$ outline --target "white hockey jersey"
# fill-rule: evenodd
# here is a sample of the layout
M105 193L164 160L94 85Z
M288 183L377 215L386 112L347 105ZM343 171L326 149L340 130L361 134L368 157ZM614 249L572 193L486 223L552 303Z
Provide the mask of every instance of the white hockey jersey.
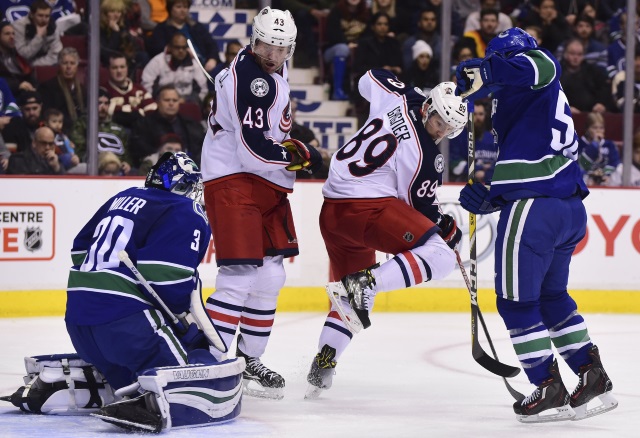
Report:
M252 174L264 180L277 189L288 192L292 191L295 173L285 170L285 166L289 165L292 159L291 155L280 143L287 139L292 126L287 67L283 66L281 73L266 74L256 62L253 54L247 45L237 56L228 68L221 71L215 78L215 95L208 121L208 130L204 140L201 161L203 180L209 181L236 174Z
M359 81L359 93L371 103L369 117L364 125L332 158L328 178L323 188L323 196L330 199L364 199L394 197L402 200L435 222L440 218L435 191L442 182L442 174L445 168L444 157L422 123L421 108L426 98L421 91L407 86L386 70L374 69L364 74Z

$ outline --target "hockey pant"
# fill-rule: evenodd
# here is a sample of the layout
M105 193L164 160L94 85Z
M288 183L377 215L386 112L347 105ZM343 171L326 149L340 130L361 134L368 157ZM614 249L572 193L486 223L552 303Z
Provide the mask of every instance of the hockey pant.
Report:
M283 255L273 257L265 257L261 267L250 265L240 265L220 266L216 280L216 290L207 300L205 307L210 318L227 346L231 345L239 325L241 335L238 340L238 348L246 355L250 357L260 357L265 351L271 331L274 320L278 295L285 282L285 273L283 265ZM216 355L215 351L211 352Z
M519 360L531 383L538 385L549 377L548 368L554 358L551 344L577 375L580 366L590 362L587 352L592 344L583 318L577 311L576 303L568 293L566 287L568 280L571 255L586 232L586 213L579 196L566 199L543 198L523 199L509 204L500 212L495 249L495 288L497 295L497 308L506 325Z
M136 380L138 372L154 367L184 365L188 363L187 353L171 328L167 325L161 312L154 309L149 309L109 323L93 326L84 326L67 324L67 329L73 344L80 357L94 365L103 374L115 390L131 384Z
M425 243L417 247L399 253L389 260L372 270L376 283L376 293L402 289L427 281L441 279L447 276L455 267L455 255L438 234L432 234ZM338 359L349 343L353 335L341 319L337 311L332 307L323 327L319 340L319 350L326 344L336 349L336 361ZM375 252L372 248L373 256Z

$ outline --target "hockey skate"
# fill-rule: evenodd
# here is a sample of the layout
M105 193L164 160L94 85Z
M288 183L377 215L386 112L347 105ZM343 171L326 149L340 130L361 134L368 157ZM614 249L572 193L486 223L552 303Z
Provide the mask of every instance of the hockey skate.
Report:
M609 411L617 407L618 403L616 399L611 395L612 387L612 383L605 371L603 367L600 359L598 347L593 344L588 353L592 359L592 363L581 367L579 371L579 380L578 384L570 396L570 404L576 414L573 420L580 420ZM600 400L600 404L593 406L589 409L588 404L592 401Z
M551 377L541 383L532 394L523 400L515 402L513 407L517 417L518 421L525 423L532 423L551 422L569 420L573 419L575 413L569 404L570 396L563 383L559 371L557 362L555 358L549 369Z
M357 333L363 328L368 328L371 324L369 317L369 311L372 307L374 298L376 293L375 284L375 279L372 274L371 270L379 265L374 266L343 277L340 282L329 283L326 288L329 297L344 323L345 323L352 333Z
M337 363L334 359L336 354L336 349L333 348L326 344L325 344L312 362L307 378L309 385L304 399L316 399L325 390L331 388L333 377Z
M246 367L243 373L243 394L254 397L281 400L284 396L285 380L281 375L271 370L264 365L258 357L249 357L237 349L236 353L236 357L244 357L246 362Z

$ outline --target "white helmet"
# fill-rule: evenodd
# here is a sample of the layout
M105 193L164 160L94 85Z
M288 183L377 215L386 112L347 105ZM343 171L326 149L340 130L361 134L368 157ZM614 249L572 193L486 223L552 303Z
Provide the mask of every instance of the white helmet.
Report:
M291 47L286 60L290 59L295 49L295 42L297 33L297 29L293 18L291 14L288 10L283 11L278 9L272 9L267 6L260 11L253 19L253 29L250 43L252 50L255 50L255 45L258 38L265 43L282 47Z
M429 117L436 111L444 121L454 130L446 136L451 139L455 137L461 133L465 126L467 121L467 107L465 102L463 102L461 97L455 95L456 85L452 82L442 82L432 89L430 94L423 106L423 124L426 124ZM424 111L425 106L429 107Z

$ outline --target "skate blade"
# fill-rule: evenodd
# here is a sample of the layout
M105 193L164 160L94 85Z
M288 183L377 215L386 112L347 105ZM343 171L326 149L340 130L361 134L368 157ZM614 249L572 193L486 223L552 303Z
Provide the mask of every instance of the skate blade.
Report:
M516 415L518 421L525 423L542 423L562 421L572 420L576 415L573 409L568 405L557 408L552 408L535 415Z
M265 399L280 400L284 398L284 388L270 388L264 387L258 383L252 380L243 379L243 395L259 398Z
M309 384L306 393L304 399L310 400L314 400L317 399L324 390L324 389L318 387L313 385Z
M342 320L350 331L354 334L359 333L363 327L362 323L355 314L355 312L351 312L351 315L347 315L342 305L350 305L347 303L343 303L341 300L342 297L346 297L347 293L342 282L329 282L326 287L326 291L333 306L340 316Z
M572 420L577 421L604 413L614 409L618 406L618 402L609 392L603 394L580 406L573 408L576 414ZM588 405L596 401L597 398L601 402L600 404L589 409Z
M124 419L116 418L96 413L91 413L90 416L98 418L108 423L130 430L141 432L152 432L157 431L157 427L145 424L129 421Z

